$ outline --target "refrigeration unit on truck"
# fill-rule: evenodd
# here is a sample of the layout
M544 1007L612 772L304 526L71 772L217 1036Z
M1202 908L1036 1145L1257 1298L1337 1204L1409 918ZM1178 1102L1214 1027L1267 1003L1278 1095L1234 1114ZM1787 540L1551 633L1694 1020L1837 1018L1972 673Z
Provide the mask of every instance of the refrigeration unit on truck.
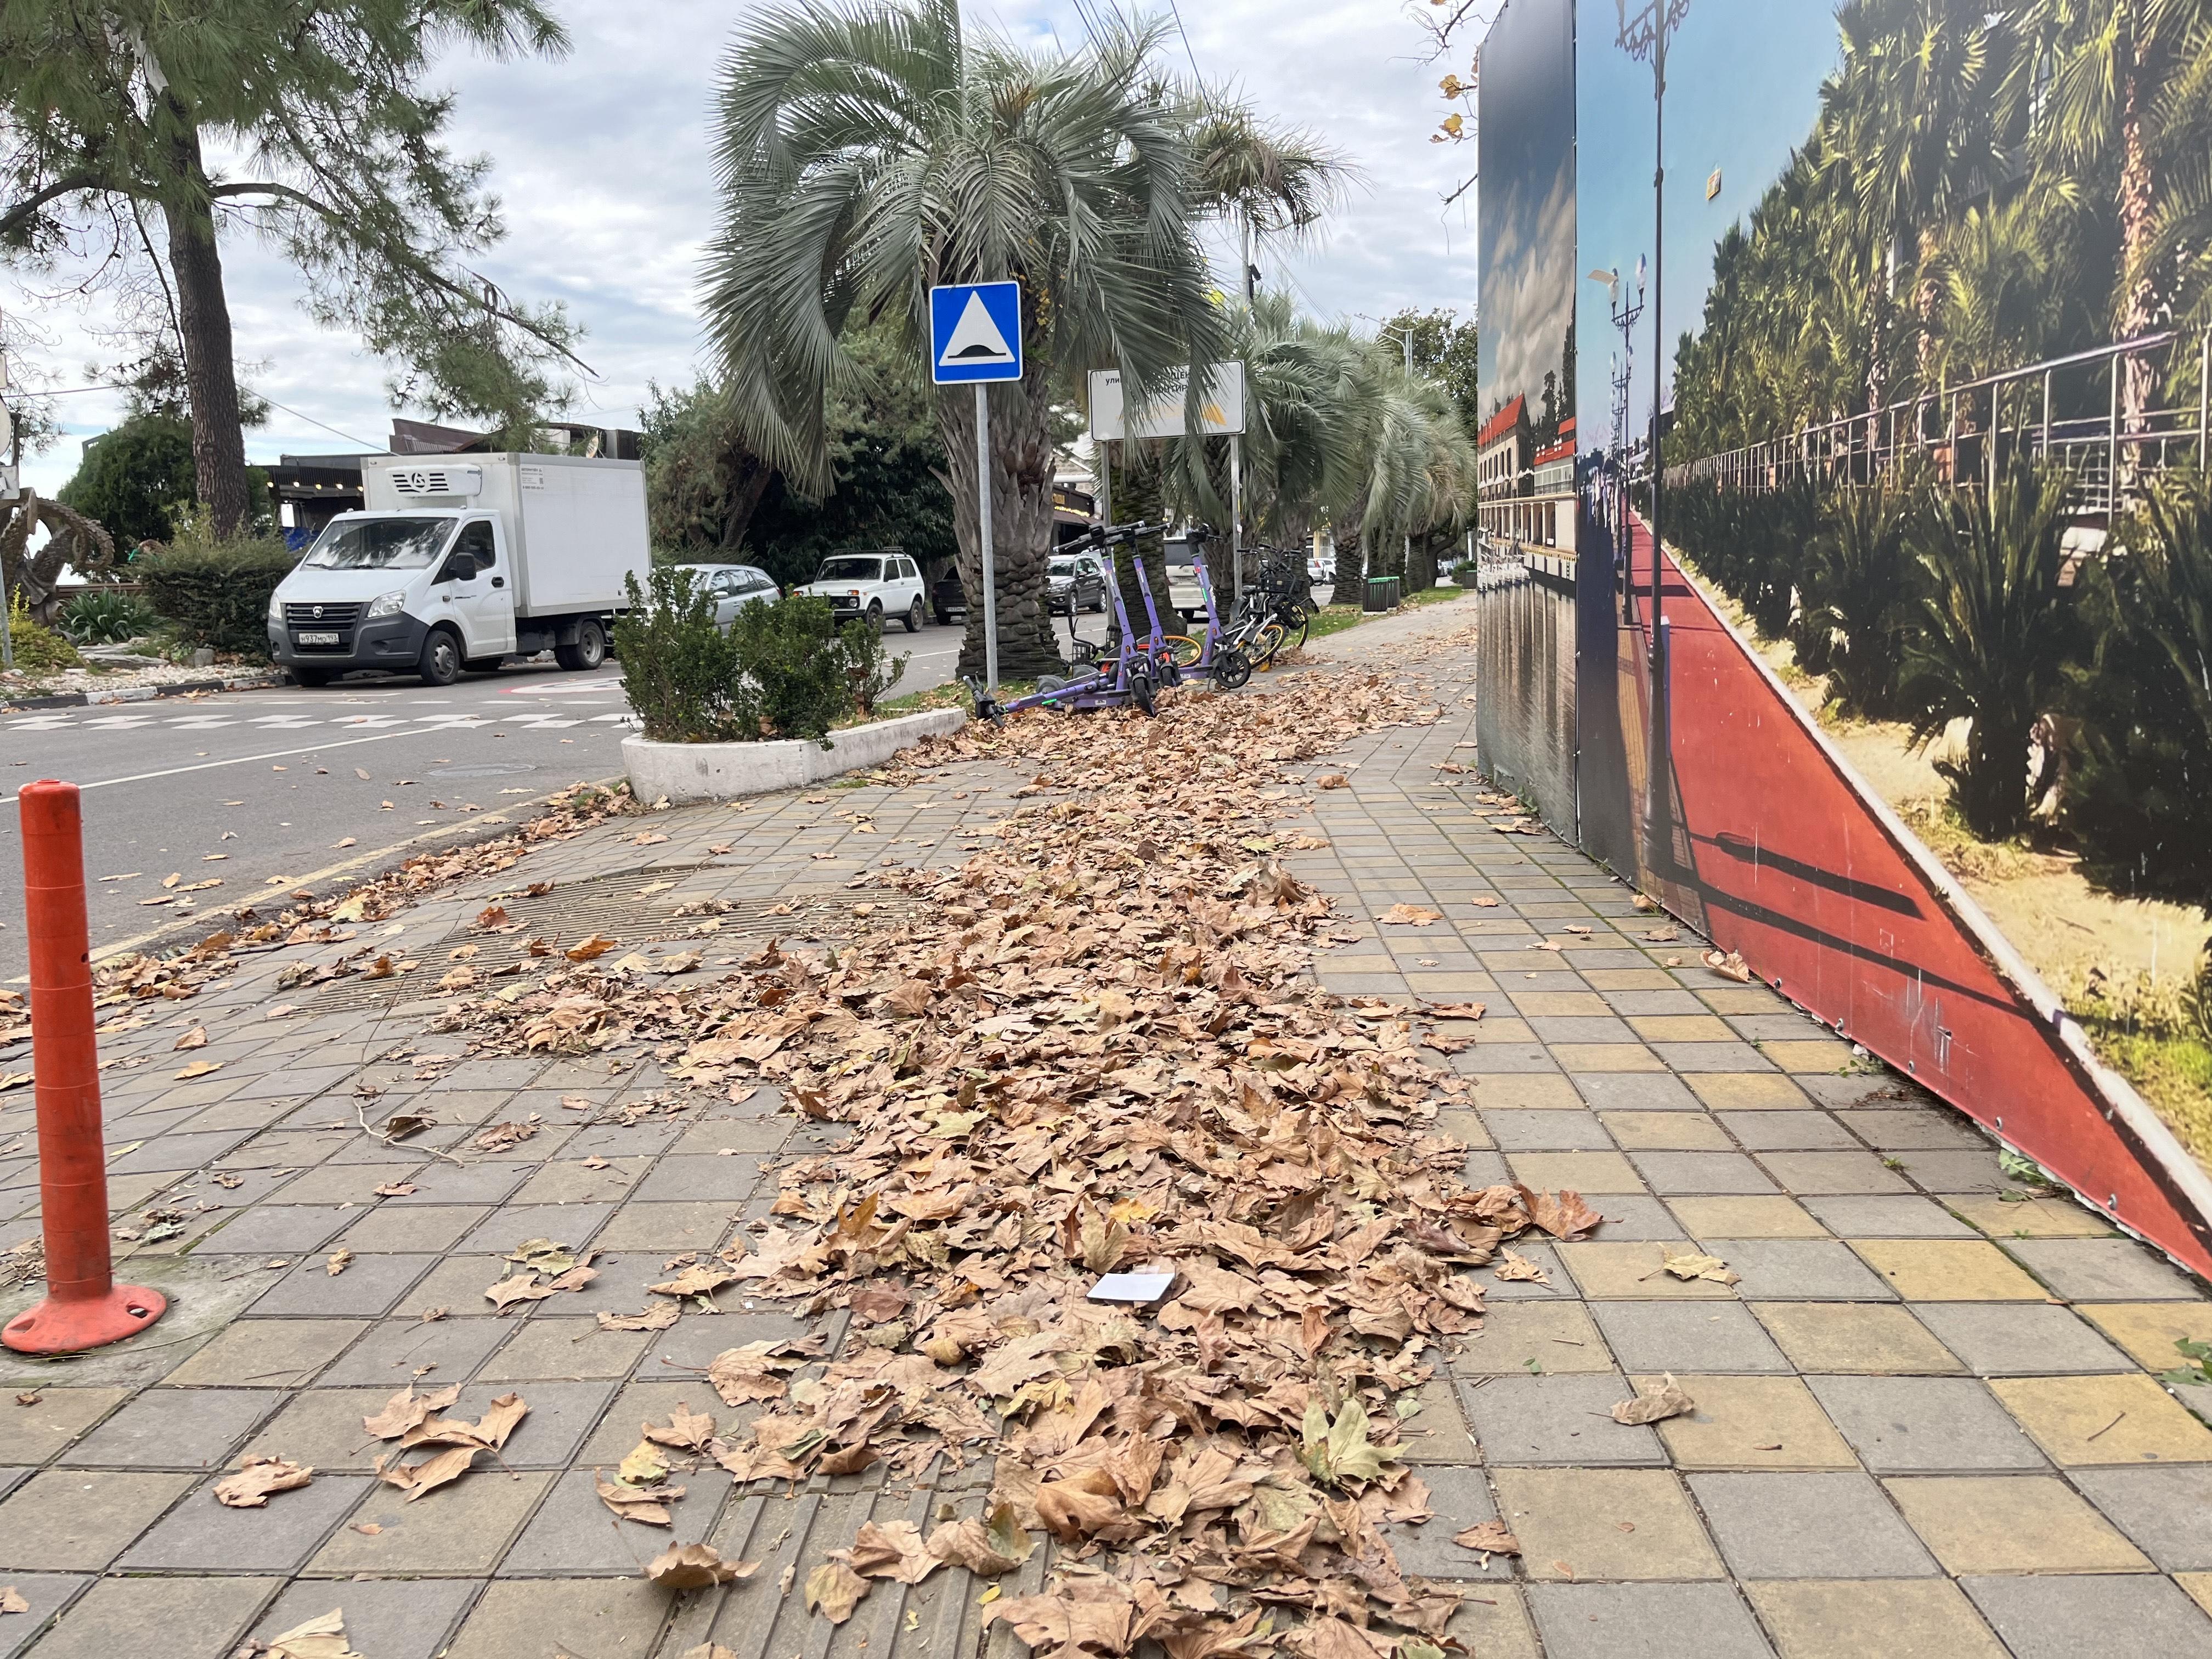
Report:
M337 514L272 597L266 625L273 658L304 685L319 685L354 669L416 672L427 685L449 685L462 672L491 672L505 659L550 649L563 669L595 669L606 659L612 616L626 605L625 577L646 582L650 565L642 466L635 460L489 453L453 457L368 457L362 459L364 510Z

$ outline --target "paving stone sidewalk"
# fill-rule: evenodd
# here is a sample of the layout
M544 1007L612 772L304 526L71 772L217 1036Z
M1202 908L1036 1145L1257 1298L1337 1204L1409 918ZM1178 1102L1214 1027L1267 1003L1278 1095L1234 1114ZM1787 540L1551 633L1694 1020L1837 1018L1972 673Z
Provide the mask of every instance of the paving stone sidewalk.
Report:
M980 1583L951 1570L910 1590L886 1582L835 1631L779 1589L874 1519L980 1513L988 1463L910 1490L866 1475L744 1497L711 1463L687 1475L672 1534L763 1565L744 1583L672 1599L637 1576L669 1535L613 1521L592 1485L679 1401L732 1419L694 1370L731 1345L843 1328L740 1304L659 1334L602 1332L597 1311L633 1312L671 1255L717 1248L773 1197L777 1160L835 1144L837 1131L779 1115L774 1097L624 1122L665 1080L629 1059L427 1061L462 1045L428 1029L470 917L495 894L528 913L536 929L734 959L772 932L850 923L851 878L882 864L957 862L1008 806L1018 775L978 763L898 791L870 785L621 820L366 929L410 974L279 994L280 952L104 1046L112 1192L118 1218L176 1209L188 1225L124 1266L176 1295L175 1310L142 1340L61 1366L0 1360L0 1571L31 1608L0 1620L0 1659L215 1659L338 1606L364 1659L673 1659L710 1638L747 1659L1012 1659L1010 1636L978 1644ZM1320 963L1322 983L1346 994L1487 1003L1454 1068L1477 1079L1474 1110L1450 1115L1473 1179L1579 1188L1608 1219L1589 1242L1526 1249L1544 1279L1492 1282L1485 1328L1444 1357L1407 1431L1438 1515L1393 1537L1406 1570L1464 1583L1457 1634L1480 1659L1865 1655L2212 1656L2212 1433L2156 1382L2180 1336L2212 1339L2205 1290L2072 1202L2013 1191L1980 1131L1759 989L1666 963L1623 885L1550 836L1499 834L1473 809L1470 774L1472 661L1455 651L1398 670L1432 685L1445 715L1434 727L1371 734L1329 762L1351 787L1316 793L1309 827L1329 844L1294 859L1364 935ZM417 1374L423 1389L464 1383L459 1414L514 1390L532 1405L505 1457L416 1504L375 1482L362 1418ZM516 1243L538 1236L601 1251L596 1284L501 1318L483 1297ZM37 1231L27 1092L0 1098L0 1249ZM208 1492L224 1466L257 1451L313 1464L315 1481L258 1511L225 1510ZM1315 653L1389 667L1412 642L1464 625L1448 608L1360 628ZM1670 1371L1698 1402L1693 1416L1623 1428L1607 1413L1638 1382ZM1452 1534L1502 1515L1524 1552L1481 1570ZM1661 1262L1694 1247L1726 1260L1741 1284L1675 1280ZM483 1127L538 1115L537 1134L498 1153L470 1147ZM436 1121L398 1147L361 1132L401 1111ZM706 939L681 939L702 898L732 905ZM1401 902L1442 913L1425 928L1374 922ZM1051 1558L1041 1549L1006 1594L1040 1583ZM186 1055L171 1047L194 1024L210 1039ZM187 1058L221 1068L179 1083Z

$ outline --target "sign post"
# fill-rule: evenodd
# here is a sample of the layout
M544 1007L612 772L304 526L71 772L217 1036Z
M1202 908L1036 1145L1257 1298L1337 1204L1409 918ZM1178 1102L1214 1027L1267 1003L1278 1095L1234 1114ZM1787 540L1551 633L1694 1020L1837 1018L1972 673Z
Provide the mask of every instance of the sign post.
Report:
M1024 374L1020 286L1015 281L934 286L929 290L932 377L937 386L970 383L975 386L978 527L987 690L995 692L999 684L995 568L991 504L988 384L994 381L1018 381Z

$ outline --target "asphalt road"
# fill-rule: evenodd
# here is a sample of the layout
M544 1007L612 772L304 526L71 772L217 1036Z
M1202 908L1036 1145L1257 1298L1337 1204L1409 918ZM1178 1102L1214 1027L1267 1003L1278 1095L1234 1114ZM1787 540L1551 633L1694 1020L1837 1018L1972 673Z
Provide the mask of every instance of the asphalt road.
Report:
M630 728L617 663L594 672L565 672L550 665L520 665L434 690L410 678L354 678L325 689L282 688L0 715L0 981L27 971L15 792L28 780L60 777L82 787L90 931L94 953L271 895L387 867L404 843L447 832L577 782L618 775L620 740ZM885 644L910 659L895 694L927 690L952 678L961 629L928 626L913 637L893 627Z

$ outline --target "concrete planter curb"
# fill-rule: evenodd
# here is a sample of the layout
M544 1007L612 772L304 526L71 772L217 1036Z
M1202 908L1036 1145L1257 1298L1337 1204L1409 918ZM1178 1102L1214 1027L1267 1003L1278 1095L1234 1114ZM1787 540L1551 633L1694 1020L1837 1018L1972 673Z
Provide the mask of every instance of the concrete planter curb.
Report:
M275 670L251 672L223 678L158 685L105 689L10 699L0 695L0 707L22 711L134 702L192 694L260 689L281 684Z
M830 750L808 740L696 744L653 742L635 734L624 738L620 748L635 798L648 805L665 799L674 805L725 799L808 786L846 772L878 765L922 739L961 730L969 719L963 708L931 710L832 732Z

